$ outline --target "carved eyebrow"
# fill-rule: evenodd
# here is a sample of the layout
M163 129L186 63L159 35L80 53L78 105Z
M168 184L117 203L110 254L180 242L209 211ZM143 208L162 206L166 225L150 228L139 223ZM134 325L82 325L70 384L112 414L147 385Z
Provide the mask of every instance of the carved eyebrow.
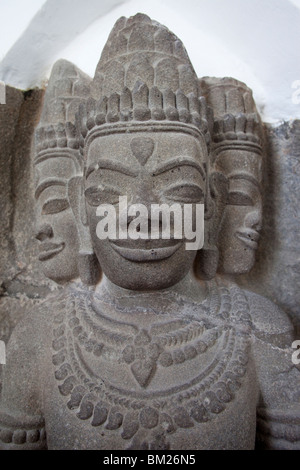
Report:
M48 178L44 180L41 184L38 185L35 191L35 198L38 199L38 198L43 191L49 187L52 186L56 185L57 186L66 186L67 184L67 180L65 179L59 178L55 178L51 177L53 178Z
M136 177L139 173L128 167L124 165L119 162L111 160L101 159L95 164L90 165L87 170L86 173L86 178L88 178L93 171L95 171L99 169L107 169L115 171L124 174L128 176Z
M158 167L154 172L152 172L153 176L156 176L179 166L183 166L187 165L193 167L199 171L203 179L205 179L205 172L201 164L200 164L193 159L188 157L178 157L172 159Z
M242 173L244 174L236 174L229 176L229 180L238 180L243 179L248 181L252 183L259 189L261 189L261 186L255 177L251 176L253 175Z
M164 192L165 192L172 189L180 187L180 188L183 187L195 188L201 190L203 193L202 187L197 184L193 183L189 181L183 181L185 180L176 183L173 183L167 186L164 190Z

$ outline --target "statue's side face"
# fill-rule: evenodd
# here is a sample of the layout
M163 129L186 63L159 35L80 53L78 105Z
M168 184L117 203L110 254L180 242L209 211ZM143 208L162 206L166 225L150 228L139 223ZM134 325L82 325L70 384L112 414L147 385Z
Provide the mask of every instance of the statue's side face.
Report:
M231 273L243 273L247 272L252 268L255 261L255 251L257 250L261 227L262 219L262 202L260 182L261 180L261 158L257 155L246 151L236 150L224 151L218 158L218 166L228 178L229 182L229 190L227 202L220 231L219 241L221 268L224 272Z
M45 276L57 282L63 282L78 277L77 256L79 247L76 224L68 199L67 188L68 179L73 176L74 170L74 164L70 158L50 158L36 165L36 238L40 241L39 250L39 259L42 263L43 269Z
M88 150L85 183L85 197L89 223L94 249L103 271L112 282L122 287L135 290L163 289L175 284L185 276L192 266L197 251L187 251L185 245L187 240L174 238L174 233L171 233L171 239L141 239L137 240L127 239L118 239L99 239L96 232L100 218L96 213L99 204L113 204L116 210L118 227L120 214L119 209L119 196L127 196L128 208L134 204L142 204L148 208L150 214L151 204L192 204L193 211L198 203L204 203L205 186L200 143L193 137L184 133L170 132L137 132L129 134L117 134L99 137L92 141ZM127 222L128 227L135 217L128 217ZM148 220L149 231L151 222Z

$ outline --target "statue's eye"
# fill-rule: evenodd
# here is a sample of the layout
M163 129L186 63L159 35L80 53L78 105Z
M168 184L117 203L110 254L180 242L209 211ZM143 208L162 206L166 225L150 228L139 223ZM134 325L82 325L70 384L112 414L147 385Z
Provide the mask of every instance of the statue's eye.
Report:
M51 214L55 214L61 212L70 207L67 199L62 199L54 198L56 199L51 199L45 202L42 208L42 214L44 215Z
M177 185L170 188L164 193L167 198L176 201L184 203L195 203L203 201L203 197L204 197L202 189L198 186L194 184L184 184L180 185Z
M248 195L242 192L236 191L230 191L228 195L227 204L230 205L249 206L253 206L254 202L252 198Z
M89 205L97 207L101 204L116 204L119 202L119 198L120 194L119 192L113 189L107 189L103 187L99 188L100 187L89 187L85 192L85 196Z
M85 192L85 196L89 205L94 206L98 206L102 203L101 202L102 191L97 188L91 187L92 188L88 188Z

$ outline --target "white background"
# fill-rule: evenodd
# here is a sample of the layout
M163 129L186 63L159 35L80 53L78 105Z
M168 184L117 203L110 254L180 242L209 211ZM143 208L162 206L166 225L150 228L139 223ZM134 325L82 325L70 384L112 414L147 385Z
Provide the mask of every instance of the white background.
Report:
M13 86L24 89L45 85L52 66L57 59L64 58L73 62L89 75L93 75L102 50L109 33L115 22L121 16L129 16L141 12L164 24L182 40L189 54L198 76L231 76L243 81L252 88L260 111L265 121L276 123L300 117L300 103L293 102L292 96L295 91L291 85L298 80L300 89L300 0L0 0L0 79Z

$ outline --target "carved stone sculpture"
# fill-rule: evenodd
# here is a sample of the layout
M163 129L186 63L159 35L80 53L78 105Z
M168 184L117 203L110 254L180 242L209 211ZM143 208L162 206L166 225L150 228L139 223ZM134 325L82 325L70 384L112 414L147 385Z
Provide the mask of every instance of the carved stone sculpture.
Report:
M79 148L79 144L74 123L76 112L84 94L88 93L90 79L72 64L66 61L60 60L54 65L45 96L43 111L39 125L36 131L36 146L35 168L36 182L35 196L37 203L36 217L37 225L36 237L40 242L40 250L39 259L42 263L44 274L59 283L64 283L69 280L76 279L80 274L87 284L92 284L97 279L97 266L90 252L90 238L81 216L78 202L81 196L81 185L83 170L83 163Z
M18 325L11 340L3 387L0 420L0 443L3 448L42 449L253 449L255 445L272 448L300 448L300 412L297 394L299 371L291 361L292 327L285 314L267 299L240 288L231 280L216 274L217 268L226 273L246 272L254 263L253 252L261 219L260 195L262 151L257 135L261 132L261 125L252 101L247 109L243 99L251 97L248 89L229 80L229 103L237 97L231 108L222 109L209 80L204 92L180 40L167 29L144 15L139 14L128 19L122 17L115 25L104 49L93 80L76 115L77 136L84 165L83 188L85 198L75 197L73 207L74 214L87 213L75 218L77 227L88 225L94 252L103 272L102 279L92 291L80 284L72 284L57 296L48 299ZM199 252L185 250L185 239L98 239L97 230L99 204L116 205L120 196L127 196L129 206L143 203L146 207L154 203L205 204L205 245ZM50 136L51 149L66 142L63 126L59 125L55 136ZM62 187L55 188L54 207L60 207L58 193ZM251 239L245 247L239 243L249 234ZM287 379L289 383L288 397L282 385ZM76 272L67 265L69 279ZM228 93L223 82L219 94ZM77 237L74 224L69 237ZM55 176L55 170L50 168L51 178ZM39 153L37 167L41 164Z
M231 274L247 272L254 266L256 249L262 222L262 192L263 140L262 125L254 103L251 90L242 83L230 78L219 79L213 78L203 78L201 84L209 104L214 110L214 119L213 140L211 154L211 171L221 172L228 180L228 193L222 221L219 231L219 238L218 245L220 254L219 271Z

